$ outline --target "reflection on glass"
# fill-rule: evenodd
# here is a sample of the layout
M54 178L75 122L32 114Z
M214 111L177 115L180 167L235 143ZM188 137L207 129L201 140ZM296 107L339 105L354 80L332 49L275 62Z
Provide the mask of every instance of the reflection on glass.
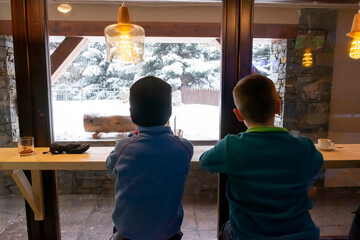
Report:
M359 60L355 60L359 43L346 36L358 7L358 3L343 5L338 3L329 5L308 5L264 4L255 4L254 27L255 31L253 65L257 68L259 73L267 76L273 80L282 101L282 109L280 115L276 117L276 125L286 127L294 136L306 136L310 138L317 144L319 138L328 139L336 145L323 151L324 157L328 160L330 156L339 156L339 161L345 161L346 151L360 146L347 144L360 144L360 114L358 105L360 101ZM320 228L320 236L347 236L349 232L354 215L348 213L359 208L360 172L350 160L347 169L333 169L327 168L320 176L321 181L316 183L317 191L313 197L314 209L310 212L314 221ZM268 33L264 38L255 28L267 29ZM268 44L270 51L259 51L258 43L264 48ZM289 30L289 26L293 26L293 35L290 31L285 34L285 29ZM336 220L329 214L329 210L338 216ZM268 61L270 65L265 72L263 68ZM349 58L349 51L352 44L353 46L350 55L355 59Z

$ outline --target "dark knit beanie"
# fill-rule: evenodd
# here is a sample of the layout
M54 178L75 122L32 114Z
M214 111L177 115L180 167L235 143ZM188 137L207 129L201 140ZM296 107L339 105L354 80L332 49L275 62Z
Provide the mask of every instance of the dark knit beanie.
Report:
M140 79L133 84L130 89L130 112L131 118L134 123L138 125L147 127L165 125L169 119L171 115L172 111L171 87L169 84L159 78L152 76L148 76Z

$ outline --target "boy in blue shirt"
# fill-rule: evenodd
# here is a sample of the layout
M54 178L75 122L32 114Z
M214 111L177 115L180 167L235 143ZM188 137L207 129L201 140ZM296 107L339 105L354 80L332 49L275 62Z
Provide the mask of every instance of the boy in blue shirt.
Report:
M280 112L280 103L273 81L261 75L251 75L240 80L233 90L233 96L236 107L233 111L240 122L244 122L248 128L246 132L235 135L230 134L216 144L213 148L202 154L200 158L200 165L209 171L227 174L228 178L226 193L230 208L229 221L224 225L220 234L220 239L228 240L314 240L319 238L319 230L314 224L308 211L312 207L312 203L308 196L307 192L321 168L323 163L323 158L310 139L303 137L296 138L290 135L285 128L274 127L274 116Z
M133 122L138 125L137 134L128 138L120 140L106 160L106 167L117 176L115 186L115 207L112 217L117 231L111 239L117 240L180 240L182 236L181 227L183 217L182 198L193 152L193 146L188 140L180 138L174 135L169 126L164 126L170 118L172 110L171 99L171 86L159 78L149 76L141 79L134 83L130 89L130 114Z

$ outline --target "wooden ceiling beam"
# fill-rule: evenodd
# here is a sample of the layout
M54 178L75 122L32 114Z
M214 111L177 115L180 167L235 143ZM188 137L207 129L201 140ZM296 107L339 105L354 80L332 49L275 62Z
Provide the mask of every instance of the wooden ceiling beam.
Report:
M141 26L145 29L146 36L157 37L162 37L166 36L171 37L216 37L220 35L220 23L198 23L176 22L137 22L133 23ZM50 35L57 36L104 36L104 28L109 25L115 22L99 21L49 21L49 29Z
M145 30L146 36L151 37L209 37L220 38L221 27L221 23L202 23L174 22L138 22L135 24L142 26ZM113 22L100 21L96 22L90 21L49 21L49 36L66 36L70 37L81 36L104 36L104 28L108 25L112 24ZM296 24L254 24L254 38L293 38L297 36L298 28ZM6 26L11 25L11 21L0 21L0 35L3 34L11 35L11 29Z

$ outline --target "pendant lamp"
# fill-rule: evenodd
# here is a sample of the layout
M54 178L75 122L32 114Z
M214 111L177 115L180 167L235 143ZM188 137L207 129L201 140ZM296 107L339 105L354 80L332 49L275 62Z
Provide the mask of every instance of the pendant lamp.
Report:
M62 13L67 13L71 11L72 9L72 7L67 3L62 3L64 4L60 4L57 6L57 10Z
M307 49L304 54L303 57L302 61L302 65L305 67L309 67L312 66L313 62L312 54L310 50L311 49Z
M110 62L121 63L130 63L137 64L143 59L144 51L145 33L144 29L140 26L130 23L130 17L128 9L123 3L121 7L119 7L118 14L118 19L117 24L113 24L108 26L104 29L105 38L106 42L106 47L107 57Z
M312 52L313 46L312 42L313 40L313 36L310 30L309 30L305 37L304 43L305 51L303 55L302 64L305 67L309 67L313 65L313 59Z
M348 36L354 39L352 41L350 50L349 54L350 58L356 59L360 59L360 9L357 14L354 15L353 21L352 25L351 30L347 35Z

